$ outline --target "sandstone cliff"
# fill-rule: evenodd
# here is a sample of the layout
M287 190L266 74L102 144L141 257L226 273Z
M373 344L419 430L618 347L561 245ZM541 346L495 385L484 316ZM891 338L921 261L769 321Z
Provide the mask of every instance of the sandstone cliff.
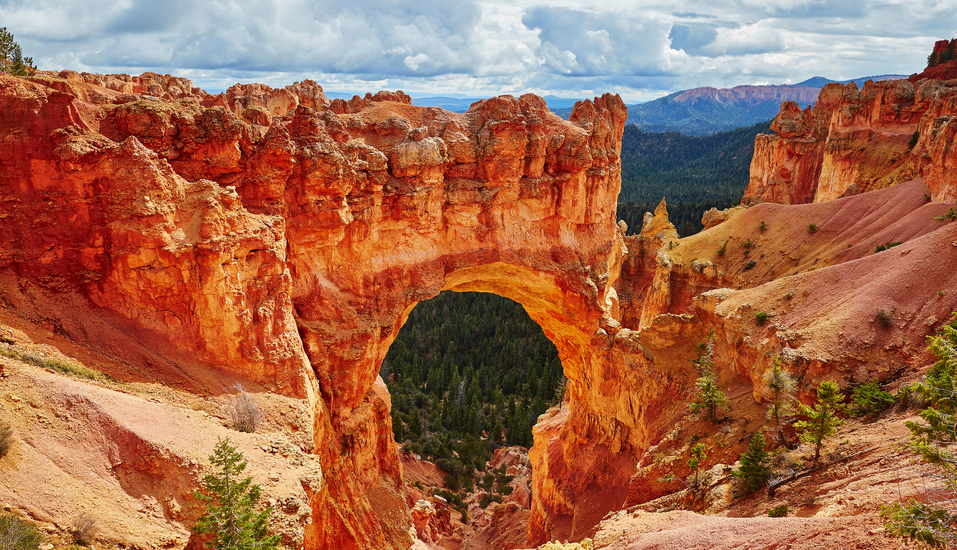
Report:
M12 284L3 288L4 299L28 317L70 295L70 309L49 308L45 314L61 333L100 350L122 354L156 379L174 378L197 391L221 392L231 378L309 401L313 415L313 451L321 460L325 484L311 499L313 519L305 534L305 548L407 548L412 520L401 489L401 470L391 435L387 395L374 387L380 361L412 306L444 289L492 291L519 300L558 346L571 381L576 431L587 434L597 415L624 414L621 410L602 411L602 358L589 352L594 335L614 326L615 292L611 289L625 249L613 215L619 184L620 139L626 113L621 99L608 95L578 104L567 123L549 112L543 100L534 96L492 98L461 115L411 106L403 93L382 93L346 101L328 101L317 84L306 81L278 91L256 85L234 87L219 96L209 96L182 79L149 74L138 77L84 75L68 72L25 80L2 77L0 91L4 112L0 216L4 218L0 269ZM609 433L593 444L622 444L622 434ZM615 504L599 502L599 517Z
M957 183L953 175L955 125L952 119L957 110L957 88L952 81L925 79L915 83L905 80L876 82L868 81L860 91L854 83L826 85L814 105L801 111L794 102L785 102L772 125L775 135L759 135L756 141L750 180L741 203L774 202L789 204L826 201L843 196L879 189L921 177L930 189L933 200L943 202L957 200Z
M323 479L304 491L311 517L301 523L302 548L408 548L417 532L429 539L439 532L425 503L413 517L391 428L388 393L377 377L381 361L413 306L445 289L494 292L519 301L557 347L569 384L567 403L543 415L535 426L527 543L587 537L608 513L673 491L649 477L651 457L683 418L694 389L693 348L714 329L718 378L741 406L743 424L763 422L761 377L776 355L798 376L804 400L824 377L845 385L885 375L903 365L914 374L926 363L923 341L957 304L955 297L937 290L954 287L952 249L957 225L930 220L948 210L939 200L952 199L953 94L946 84L898 82L826 88L814 109L802 111L788 105L754 160L749 201L779 202L738 210L698 235L678 240L663 201L636 236L624 238L615 221L621 135L626 115L621 99L608 95L578 104L567 122L550 113L541 98L503 96L476 103L466 114L412 106L401 91L330 101L312 81L277 89L245 84L213 97L174 77L82 75L66 72L24 80L0 76L0 104L8 115L0 126L0 280L0 303L24 319L113 360L117 378L160 383L218 397L235 381L303 403L308 413L303 447L317 459ZM886 153L906 146L913 129L920 131L914 150L892 160ZM517 515L501 510L508 540L514 541ZM724 459L739 451L743 437L722 445ZM891 312L892 327L875 324L877 308ZM874 246L895 241L902 245L875 255ZM761 310L772 318L766 326L755 321ZM490 531L488 540L504 540L505 531Z

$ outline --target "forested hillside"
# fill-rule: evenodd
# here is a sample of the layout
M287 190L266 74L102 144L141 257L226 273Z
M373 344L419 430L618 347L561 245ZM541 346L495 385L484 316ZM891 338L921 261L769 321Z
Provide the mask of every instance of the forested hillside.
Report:
M626 125L622 142L622 189L619 196L618 217L626 221L630 234L639 230L644 212L653 211L662 198L666 198L670 218L682 236L687 236L703 229L700 221L703 213L713 207L724 209L738 204L749 179L749 172L756 134L770 132L770 121L710 136L694 137L673 132L665 133L646 132L633 125Z
M454 477L454 481L468 485L472 469L483 470L493 448L505 445L532 446L531 428L540 414L558 402L563 376L557 350L519 304L493 294L443 292L437 298L416 305L390 349L381 371L392 395L394 432L397 441L404 442L404 448L435 462Z

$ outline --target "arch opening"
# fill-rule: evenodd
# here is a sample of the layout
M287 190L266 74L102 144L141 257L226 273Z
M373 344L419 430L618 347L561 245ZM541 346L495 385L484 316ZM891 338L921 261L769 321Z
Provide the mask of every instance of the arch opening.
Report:
M483 472L495 449L512 446L532 447L532 427L540 414L561 401L564 376L557 349L519 304L510 299L489 293L444 291L437 298L417 303L392 345L379 371L391 394L393 431L396 440L406 451L438 464L451 475L454 487L469 487L476 477L473 471Z

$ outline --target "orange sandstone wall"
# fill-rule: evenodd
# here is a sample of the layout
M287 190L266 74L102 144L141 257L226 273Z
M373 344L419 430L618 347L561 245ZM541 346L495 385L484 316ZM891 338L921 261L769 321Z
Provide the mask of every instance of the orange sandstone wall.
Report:
M772 127L776 135L758 135L751 167L751 177L741 203L776 202L786 204L818 202L883 188L921 177L925 180L935 201L944 202L957 200L957 179L954 175L954 137L957 127L952 119L957 112L957 87L953 81L926 79L913 83L908 80L869 82L860 90L853 84L828 84L821 92L816 103L802 111L792 102L785 102ZM918 132L919 138L914 148L908 148L913 132Z
M75 314L54 321L74 340L137 358L143 369L176 374L200 391L222 391L223 380L237 378L311 401L314 419L314 450L323 465L323 489L309 495L314 519L305 536L305 548L407 548L412 521L401 487L401 469L391 433L388 393L374 382L381 362L412 306L444 289L494 292L520 301L558 348L571 387L566 419L536 431L534 497L529 540L585 536L605 513L623 504L632 467L684 389L682 377L655 369L645 347L656 333L623 329L617 288L636 297L646 293L619 282L626 247L614 215L620 183L620 139L627 113L620 97L608 95L578 104L567 122L550 113L541 98L504 96L479 102L463 115L413 106L401 91L331 101L309 80L279 90L244 84L212 97L183 79L159 75L88 75L66 71L22 79L0 76L2 154L0 158L0 274L18 282L0 297L17 307L71 296ZM663 239L651 236L646 244L650 256Z

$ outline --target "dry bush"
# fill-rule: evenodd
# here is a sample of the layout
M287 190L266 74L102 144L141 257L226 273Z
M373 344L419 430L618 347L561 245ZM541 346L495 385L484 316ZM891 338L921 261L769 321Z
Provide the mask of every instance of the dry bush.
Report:
M85 546L90 544L93 540L97 531L96 522L95 518L85 511L74 518L70 529L72 537L76 543Z
M36 550L43 541L35 526L23 520L14 514L2 514L0 517L0 549L7 550Z
M238 392L232 401L229 407L228 412L229 421L232 428L245 433L255 433L263 418L263 416L258 404L244 389L241 385L237 384L235 387Z
M13 446L15 440L13 434L13 430L8 421L2 420L4 421L0 421L0 459L6 456Z

